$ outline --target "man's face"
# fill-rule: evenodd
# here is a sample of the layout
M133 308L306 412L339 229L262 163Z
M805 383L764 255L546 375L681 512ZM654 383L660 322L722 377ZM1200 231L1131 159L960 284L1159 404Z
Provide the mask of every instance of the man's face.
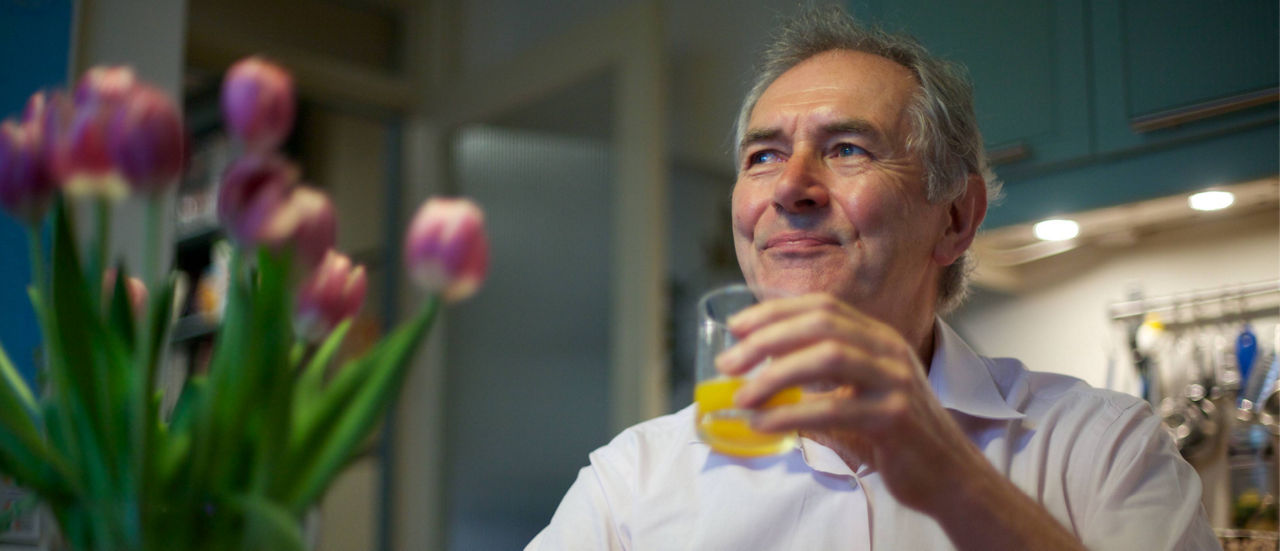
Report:
M927 202L921 162L906 146L911 126L907 111L918 84L909 70L885 58L860 52L830 51L813 57L787 71L767 88L752 111L739 154L739 172L732 198L733 233L737 255L748 285L769 295L828 292L889 323L933 311L939 266L933 259L935 246L943 235L949 217L946 202L935 205Z

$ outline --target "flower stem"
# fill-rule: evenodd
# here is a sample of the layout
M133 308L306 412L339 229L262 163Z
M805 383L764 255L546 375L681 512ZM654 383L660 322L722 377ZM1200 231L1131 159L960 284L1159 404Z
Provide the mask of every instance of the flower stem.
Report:
M161 337L152 333L156 330L149 314L143 320L138 342L135 349L142 359L143 375L138 396L141 402L140 423L137 429L141 434L138 481L139 485L139 507L143 526L154 522L154 510L155 456L158 452L157 445L159 418L157 404L153 397L155 391L158 368L164 347L152 341ZM147 199L145 228L146 240L141 271L150 296L147 314L157 313L167 317L170 305L160 303L169 295L160 289L160 269L158 265L163 202L157 195Z
M88 261L86 279L89 283L89 292L96 311L101 311L105 302L102 298L102 284L104 270L109 257L108 251L110 234L110 204L107 198L99 198L94 203L95 233Z
M39 225L33 224L27 228L28 240L30 255L32 285L41 303L43 308L49 308L51 303L48 291L48 285L45 272L45 261L40 233ZM40 362L46 365L52 360L49 356L49 341L52 337L46 316L37 310L37 321L42 333L40 351L41 355Z

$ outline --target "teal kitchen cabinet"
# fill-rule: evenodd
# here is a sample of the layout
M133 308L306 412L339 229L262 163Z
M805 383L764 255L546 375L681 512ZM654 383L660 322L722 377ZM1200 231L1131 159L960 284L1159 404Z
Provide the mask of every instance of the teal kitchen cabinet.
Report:
M1090 153L1090 124L1086 16L1085 0L1030 1L1022 0L957 0L946 2L930 0L860 0L852 3L852 11L859 19L876 22L888 30L903 30L917 37L932 51L966 65L975 84L975 105L991 158L996 163L1040 164L1076 158Z
M1275 99L1280 75L1278 52L1280 4L1273 0L1092 0L1094 92L1096 99L1096 135L1098 152L1111 152L1232 132L1275 121L1277 115Z
M29 96L38 89L66 86L71 44L73 5L72 0L59 0L39 2L8 2L0 0L0 76L0 119L21 117ZM0 341L8 355L29 384L34 384L36 360L41 338L26 289L31 277L27 235L20 222L0 211L0 300Z
M858 18L915 35L933 51L966 64L974 81L977 115L997 174L1005 183L1005 201L988 213L986 227L994 227L1275 175L1279 169L1280 142L1277 138L1278 6L1276 0L958 0L937 3L926 0L852 0L849 7Z

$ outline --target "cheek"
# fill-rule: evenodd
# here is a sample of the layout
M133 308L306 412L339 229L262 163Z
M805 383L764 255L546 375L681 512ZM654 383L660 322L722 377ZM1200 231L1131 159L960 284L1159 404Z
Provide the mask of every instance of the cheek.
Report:
M739 184L734 187L731 198L731 221L735 243L741 247L741 241L749 242L753 237L756 226L767 202L761 199L758 193L752 193L749 185Z
M904 217L905 213L897 212L903 205L897 204L888 197L883 189L876 189L876 186L860 186L850 192L840 194L837 200L844 215L857 230L859 234L874 234L878 229L885 228L885 223L898 215Z

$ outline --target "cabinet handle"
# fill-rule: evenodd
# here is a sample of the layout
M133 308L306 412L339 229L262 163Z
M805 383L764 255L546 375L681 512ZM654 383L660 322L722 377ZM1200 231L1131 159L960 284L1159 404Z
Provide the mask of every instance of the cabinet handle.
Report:
M1019 141L1013 144L992 149L986 150L988 164L995 165L999 165L1006 164L1022 160L1031 156L1031 148L1024 142Z
M1280 98L1280 86L1268 88L1154 113L1131 118L1130 127L1134 132L1141 133L1172 127L1256 106L1277 102Z

